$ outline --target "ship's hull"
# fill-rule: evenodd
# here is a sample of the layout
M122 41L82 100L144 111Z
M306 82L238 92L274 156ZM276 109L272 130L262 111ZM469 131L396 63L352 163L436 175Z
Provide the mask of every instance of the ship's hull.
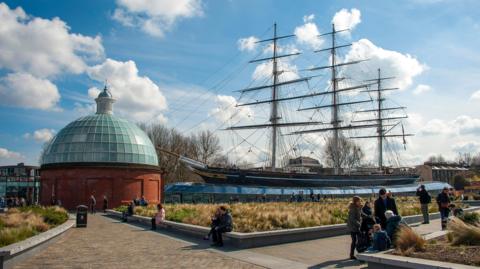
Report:
M337 187L356 186L360 187L371 186L388 186L412 184L419 179L419 175L401 175L385 174L363 175L324 175L309 173L290 173L248 170L232 169L210 168L194 168L192 171L202 177L206 183L217 184L242 185L261 186L290 187Z

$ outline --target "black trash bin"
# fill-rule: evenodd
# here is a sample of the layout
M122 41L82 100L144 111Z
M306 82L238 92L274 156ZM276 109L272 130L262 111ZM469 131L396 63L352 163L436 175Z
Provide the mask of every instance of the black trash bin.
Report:
M76 225L76 227L87 227L87 223L88 207L84 205L81 205L77 206Z

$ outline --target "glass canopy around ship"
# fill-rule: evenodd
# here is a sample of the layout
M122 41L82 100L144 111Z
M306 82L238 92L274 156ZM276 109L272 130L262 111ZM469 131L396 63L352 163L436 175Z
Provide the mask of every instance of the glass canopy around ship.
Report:
M83 117L72 122L65 127L55 136L47 147L42 157L41 164L80 163L120 163L152 165L157 166L158 162L156 151L149 137L137 126L123 119L117 117L112 114L111 107L114 101L106 88L97 98L97 114Z

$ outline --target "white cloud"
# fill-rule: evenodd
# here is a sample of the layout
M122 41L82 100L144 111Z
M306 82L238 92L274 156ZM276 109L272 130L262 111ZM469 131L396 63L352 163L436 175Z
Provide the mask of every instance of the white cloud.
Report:
M471 95L471 100L480 100L480 90L476 91Z
M377 70L379 67L382 71L382 76L393 76L396 78L385 83L384 83L386 87L399 87L400 89L404 89L410 86L413 82L413 78L423 72L426 68L426 66L421 64L416 58L408 54L403 54L399 52L380 48L367 39L361 39L358 41L353 43L351 48L345 57L345 61L369 60L360 64L349 65L344 68L344 72L350 76L354 77L371 78L377 77Z
M452 151L463 153L475 153L480 152L480 143L476 141L468 141L466 142L461 142L454 144L452 148L454 150Z
M77 74L83 72L88 65L84 62L89 59L98 59L103 57L104 52L100 36L92 37L69 33L69 28L65 22L58 18L54 18L50 20L26 15L22 8L11 9L4 3L0 3L0 21L2 22L0 28L0 68L4 68L18 72L26 72L38 77L43 78L59 74L63 72L68 72Z
M480 134L480 119L471 117L466 115L463 115L458 117L451 123L457 127L458 129L458 133L464 135L470 134L474 134L476 135Z
M303 18L304 23L310 22L314 20L315 19L315 15L313 14L309 14L311 15L305 15Z
M419 95L424 93L429 92L432 90L431 86L423 84L419 84L413 91L414 96L415 95Z
M476 135L480 134L480 119L474 118L466 115L462 115L450 121L446 121L438 119L433 119L427 122L424 126L420 131L420 134L427 135L442 135L446 134L448 135L453 134L460 135Z
M254 112L250 108L246 106L236 107L237 101L234 96L221 95L217 95L215 101L217 106L208 113L213 116L220 122L234 121L238 121L253 118Z
M25 157L21 154L17 152L11 151L5 148L0 148L0 163L3 164L14 164L24 159Z
M257 47L257 43L255 43L259 41L259 39L253 36L249 36L251 37L243 38L242 38L237 41L238 47L240 51L252 51Z
M46 110L51 109L57 109L57 105L60 99L60 95L56 86L48 80L38 78L26 73L11 73L0 79L0 105L13 106Z
M169 0L116 0L118 7L114 12L112 18L125 26L132 27L137 27L148 34L158 37L163 37L166 31L169 31L175 24L180 19L196 17L203 15L202 3L201 0L177 0L173 1Z
M28 133L24 134L24 138L28 139L33 138L35 141L44 143L50 141L53 137L55 133L55 130L51 129L44 128L42 129L36 130L32 133L34 134Z
M353 30L361 21L361 12L357 9L353 8L349 10L347 9L342 9L335 14L331 22L335 25L335 29L338 30L348 29ZM346 32L341 32L340 34L348 35L350 31L344 31Z
M297 67L296 65L292 65L289 61L285 60L279 59L277 63L277 67L279 71L282 71L278 77L280 81L286 81L299 78ZM272 77L273 67L273 62L265 62L256 66L256 67L251 77L255 80Z
M166 99L158 86L146 76L139 76L136 64L132 61L128 61L124 62L107 59L104 63L88 68L87 73L89 77L97 81L102 82L108 78L109 87L113 97L117 100L114 106L114 111L120 115L136 121L149 121L161 119L166 120L161 113L168 108ZM89 97L96 98L100 90L94 87L88 90Z
M323 43L325 41L319 37L319 31L315 23L311 22L314 18L313 14L308 16L304 16L304 24L295 28L294 34L295 34L297 42L300 44L303 44L308 46L314 49L319 49Z

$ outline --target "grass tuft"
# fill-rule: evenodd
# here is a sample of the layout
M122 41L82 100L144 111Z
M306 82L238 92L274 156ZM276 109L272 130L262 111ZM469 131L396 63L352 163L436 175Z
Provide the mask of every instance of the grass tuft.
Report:
M452 234L452 239L451 241L452 245L480 245L480 227L475 226L467 224L460 219L456 218L452 218L448 225L448 229L450 230L450 234Z
M400 226L399 230L397 231L395 241L395 245L396 249L400 251L403 255L407 255L415 251L425 251L426 240L412 229L406 226Z

